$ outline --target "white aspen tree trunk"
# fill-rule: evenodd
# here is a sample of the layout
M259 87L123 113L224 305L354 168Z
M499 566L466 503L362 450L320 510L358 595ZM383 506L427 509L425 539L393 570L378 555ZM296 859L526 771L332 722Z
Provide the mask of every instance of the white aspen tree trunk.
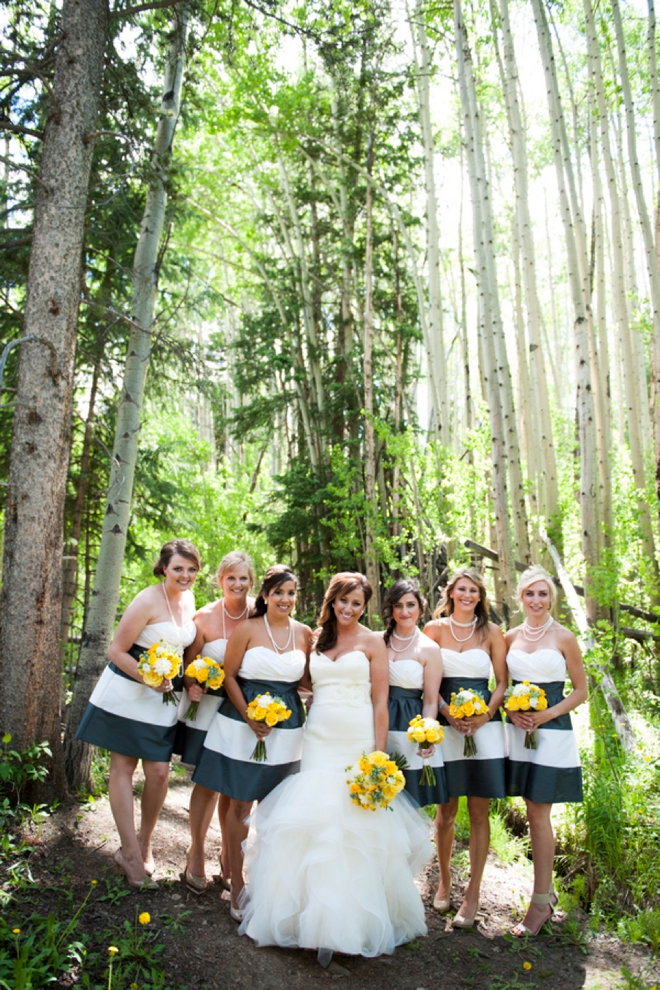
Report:
M70 449L70 424L74 379L74 358L80 301L86 208L108 28L107 0L64 0L56 32L53 86L46 95L47 110L36 197L22 331L27 341L21 344L4 524L3 583L0 604L0 668L7 688L0 699L0 727L12 737L11 748L20 751L32 743L49 740L53 755L47 782L32 791L35 799L52 803L66 792L61 735L60 619L61 615L63 517Z
M536 274L535 248L529 202L527 157L525 135L518 97L518 74L513 37L510 24L508 0L500 0L499 9L503 38L504 66L501 70L509 127L516 199L516 213L526 299L529 340L529 364L534 415L540 440L539 447L542 459L539 468L541 475L541 512L551 521L557 512L558 491L556 457L541 331L542 321Z
M557 406L561 410L565 410L564 391L565 378L559 374L559 358L558 349L556 345L558 324L557 305L553 274L553 253L547 197L544 191L544 211L546 250L548 274L548 282L552 336L552 345L550 341L550 335L547 331L547 350L552 376Z
M574 179L571 183L572 161L565 154L561 134L566 131L563 125L563 113L556 79L551 40L542 0L531 0L533 8L544 71L553 144L553 152L566 244L574 317L574 350L579 443L580 449L580 499L582 534L582 551L587 569L585 577L585 600L590 620L595 622L597 610L596 602L590 593L590 571L596 565L598 544L596 442L593 384L591 380L587 320L589 313L585 298L586 258L584 254L585 238L580 216L572 217L566 185L575 186Z
M611 0L611 7L615 30L617 46L618 65L625 111L629 164L645 252L651 291L653 330L653 356L660 355L660 272L655 252L655 248L649 215L647 210L636 144L636 122L628 69L624 37L618 0ZM655 366L652 373L652 395L654 406L654 419L660 381L660 367ZM660 437L656 436L656 472L660 463Z
M507 479L505 427L498 373L499 369L495 346L493 303L491 295L493 285L487 255L492 248L492 239L488 244L484 237L484 181L483 152L479 163L475 130L476 102L473 95L474 81L471 72L471 55L459 0L454 0L454 22L459 84L471 190L478 291L481 338L483 350L483 369L490 415L493 507L500 565L500 577L502 585L502 597L505 614L511 606L515 584L515 561L511 531Z
M375 438L373 420L374 407L373 396L373 350L374 328L373 293L373 192L370 181L367 180L365 212L366 216L365 287L365 307L363 337L363 366L365 413L365 485L366 507L366 576L372 585L374 593L369 603L368 610L371 622L380 616L380 589L379 568L374 532L377 507L376 492ZM370 134L367 163L367 173L371 175L373 163L373 136Z
M657 196L655 226L655 242L656 266L660 271L660 84L658 76L656 46L656 21L654 7L654 0L648 0L648 22L647 43L652 100L654 144L657 174ZM651 405L654 436L654 450L656 493L660 497L660 337L654 333L652 341L651 388Z
M414 22L411 26L415 63L418 105L423 140L426 200L429 312L429 330L441 408L436 412L441 442L445 447L451 443L444 340L443 313L440 273L440 254L438 220L438 209L434 170L434 145L430 111L430 59L425 24L425 16L422 0L415 0Z
M528 476L532 481L532 489L530 493L535 515L539 512L539 495L538 486L542 474L539 461L542 456L537 429L538 416L532 393L529 367L527 361L528 350L525 324L523 312L521 274L520 269L520 245L516 218L513 215L511 226L511 257L513 273L513 288L511 295L514 301L514 319L517 360L517 371L519 403L518 414L521 436L523 437Z
M168 168L179 111L184 70L188 17L187 7L182 4L173 10L173 27L166 63L163 93L151 162L152 172L133 265L134 298L133 303L134 324L130 335L117 420L105 515L93 592L82 641L76 680L67 720L67 737L65 743L65 765L70 786L77 792L88 782L92 751L87 744L77 741L73 737L95 682L103 666L115 619L130 512L146 377L151 351L151 336L158 280L159 248L165 220Z

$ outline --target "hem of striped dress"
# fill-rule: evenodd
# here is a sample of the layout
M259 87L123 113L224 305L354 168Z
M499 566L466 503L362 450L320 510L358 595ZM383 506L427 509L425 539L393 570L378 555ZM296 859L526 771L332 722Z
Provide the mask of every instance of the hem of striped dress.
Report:
M181 721L177 725L176 735L173 749L173 753L180 756L181 763L191 766L196 766L200 759L207 733L207 730L196 729Z
M421 784L422 770L403 770L406 782L405 790L412 799L422 807L433 804L445 804L449 798L444 767L432 767L436 780L435 785Z
M497 799L507 797L506 772L506 759L479 760L466 758L465 760L445 762L445 769L448 797L455 797L465 796Z
M229 758L220 753L204 748L192 778L193 782L234 799L242 801L259 801L266 797L280 782L290 775L298 773L300 769L300 760L284 764L270 765L254 761L246 762Z
M152 762L170 762L176 734L177 723L171 726L159 726L130 719L108 712L89 703L75 735L77 739L118 754Z
M507 796L522 796L535 803L578 803L583 801L582 772L580 767L567 768L542 766L532 763L509 760L507 767Z

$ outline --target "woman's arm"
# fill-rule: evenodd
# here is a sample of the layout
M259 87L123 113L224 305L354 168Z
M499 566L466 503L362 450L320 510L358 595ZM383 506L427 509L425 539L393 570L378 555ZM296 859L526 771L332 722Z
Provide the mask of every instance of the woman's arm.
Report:
M118 625L114 636L108 648L108 658L123 672L140 683L144 683L142 677L138 671L137 661L127 652L148 624L158 618L158 611L152 601L151 589L147 588L140 592L127 607ZM171 681L166 681L158 688L152 688L158 692L163 693L171 688Z
M389 666L386 647L382 638L375 633L371 637L368 654L370 662L371 690L374 713L374 723L375 745L377 750L386 751L389 722L388 705L389 683Z
M200 627L202 623L198 623L198 616L195 617L196 631L196 635L194 641L184 650L184 672L189 663L196 659L198 655L202 655L205 641L204 633ZM207 688L201 686L197 680L184 674L184 686L187 690L190 701L195 702L200 702Z
M253 634L258 619L243 620L230 636L227 643L224 662L225 680L224 685L228 696L246 723L255 733L260 740L264 738L272 731L265 723L255 722L247 717L247 704L237 680L239 670Z
M531 731L547 722L573 710L587 699L588 693L586 675L579 646L573 633L569 630L560 626L557 636L557 642L566 661L567 671L573 686L572 692L555 705L542 711L515 712L511 714L511 718L514 723L527 731Z
M440 688L443 668L442 654L439 648L435 646L424 651L425 660L424 667L423 696L423 706L422 713L423 717L437 719Z

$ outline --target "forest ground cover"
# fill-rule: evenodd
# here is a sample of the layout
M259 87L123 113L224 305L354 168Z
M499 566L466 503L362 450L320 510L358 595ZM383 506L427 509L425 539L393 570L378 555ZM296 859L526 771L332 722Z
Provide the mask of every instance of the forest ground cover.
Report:
M437 876L433 864L418 878L427 909L428 936L400 948L393 955L376 959L337 956L328 972L318 966L314 952L255 947L248 938L238 938L235 924L229 917L228 895L217 882L203 897L189 892L180 879L188 837L189 773L174 764L169 794L154 837L159 891L131 892L114 869L112 858L117 842L107 797L63 805L28 837L33 852L29 860L30 881L18 886L3 910L5 924L21 928L23 939L29 936L29 914L53 914L59 919L92 892L81 919L80 931L87 936L88 971L80 983L92 987L108 986L107 946L128 942L124 934L137 929L137 913L148 912L151 920L142 933L146 943L163 948L156 958L160 976L154 972L112 981L114 989L158 986L170 988L250 987L256 990L315 988L339 979L345 987L402 990L501 990L549 988L601 990L647 990L660 981L660 962L645 947L628 945L609 933L590 930L586 914L561 901L565 908L538 939L519 942L507 935L516 905L521 909L531 886L531 865L523 855L506 864L492 849L486 870L478 931L466 932L452 930L447 918L438 916L430 907ZM467 869L467 843L456 843L453 906L457 908ZM217 822L212 823L207 849L207 873L212 876L219 846ZM61 977L58 986L70 986L81 978L75 971Z

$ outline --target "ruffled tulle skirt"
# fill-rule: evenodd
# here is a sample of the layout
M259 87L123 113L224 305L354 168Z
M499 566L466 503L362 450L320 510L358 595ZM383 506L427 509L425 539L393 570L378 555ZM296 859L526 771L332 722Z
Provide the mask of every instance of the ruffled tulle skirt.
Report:
M393 952L396 946L426 933L423 902L413 879L434 853L429 840L429 822L404 792L398 795L388 810L380 808L373 812L357 807L350 801L345 772L316 769L302 772L283 781L259 806L254 814L245 850L248 878L241 934L248 934L257 944L329 950L370 957Z

